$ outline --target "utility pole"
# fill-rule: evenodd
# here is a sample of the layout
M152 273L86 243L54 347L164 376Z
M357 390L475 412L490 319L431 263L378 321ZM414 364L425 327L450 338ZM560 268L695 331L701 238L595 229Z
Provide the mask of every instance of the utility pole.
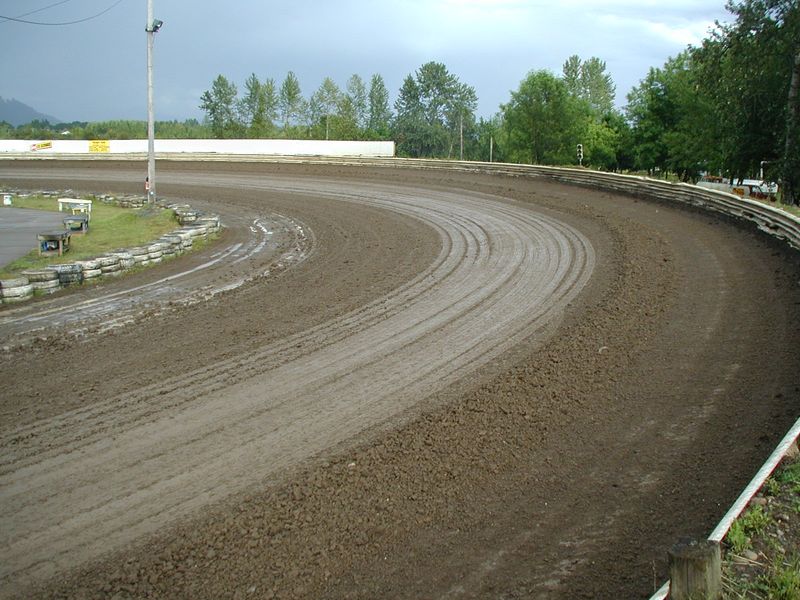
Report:
M147 33L147 91L148 113L148 171L146 185L149 202L154 202L156 197L155 165L154 142L154 120L153 97L153 58L154 36L163 24L162 21L154 19L153 12L153 0L147 0L147 24L145 30Z
M459 113L460 121L460 160L464 161L463 160L463 113Z
M493 136L490 136L489 162L493 162Z

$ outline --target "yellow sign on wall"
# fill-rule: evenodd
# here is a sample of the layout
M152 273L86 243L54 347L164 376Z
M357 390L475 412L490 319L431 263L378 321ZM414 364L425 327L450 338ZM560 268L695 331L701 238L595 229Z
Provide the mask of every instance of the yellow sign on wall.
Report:
M31 151L36 151L43 150L52 149L52 141L47 141L43 142L35 143L31 145Z
M110 144L109 140L91 140L89 143L89 153L106 153L110 152Z

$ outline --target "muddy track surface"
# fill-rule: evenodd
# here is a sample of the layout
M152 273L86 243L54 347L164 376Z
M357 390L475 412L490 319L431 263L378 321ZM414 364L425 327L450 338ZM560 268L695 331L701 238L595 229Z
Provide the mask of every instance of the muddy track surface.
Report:
M11 597L349 597L548 598L645 596L664 575L664 551L680 534L703 534L715 522L800 411L797 347L800 343L800 271L797 257L757 234L706 215L531 179L330 166L165 163L160 168L159 193L220 213L227 228L220 240L191 255L120 280L0 311L3 380L0 395L0 595ZM140 167L121 163L8 163L0 164L3 185L132 192L140 186Z

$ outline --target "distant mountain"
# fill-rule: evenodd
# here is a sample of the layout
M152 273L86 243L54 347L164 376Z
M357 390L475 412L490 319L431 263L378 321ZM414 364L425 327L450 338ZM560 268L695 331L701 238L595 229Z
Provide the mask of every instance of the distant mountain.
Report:
M7 100L0 97L0 122L5 121L15 127L29 123L34 120L46 120L53 124L62 123L61 119L38 112L33 108L25 104L14 99Z

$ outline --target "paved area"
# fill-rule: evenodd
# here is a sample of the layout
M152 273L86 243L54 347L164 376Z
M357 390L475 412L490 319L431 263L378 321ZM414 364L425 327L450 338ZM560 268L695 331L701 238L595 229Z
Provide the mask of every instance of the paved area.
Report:
M0 268L36 248L36 234L47 231L63 229L63 213L6 207L1 207L0 212Z

